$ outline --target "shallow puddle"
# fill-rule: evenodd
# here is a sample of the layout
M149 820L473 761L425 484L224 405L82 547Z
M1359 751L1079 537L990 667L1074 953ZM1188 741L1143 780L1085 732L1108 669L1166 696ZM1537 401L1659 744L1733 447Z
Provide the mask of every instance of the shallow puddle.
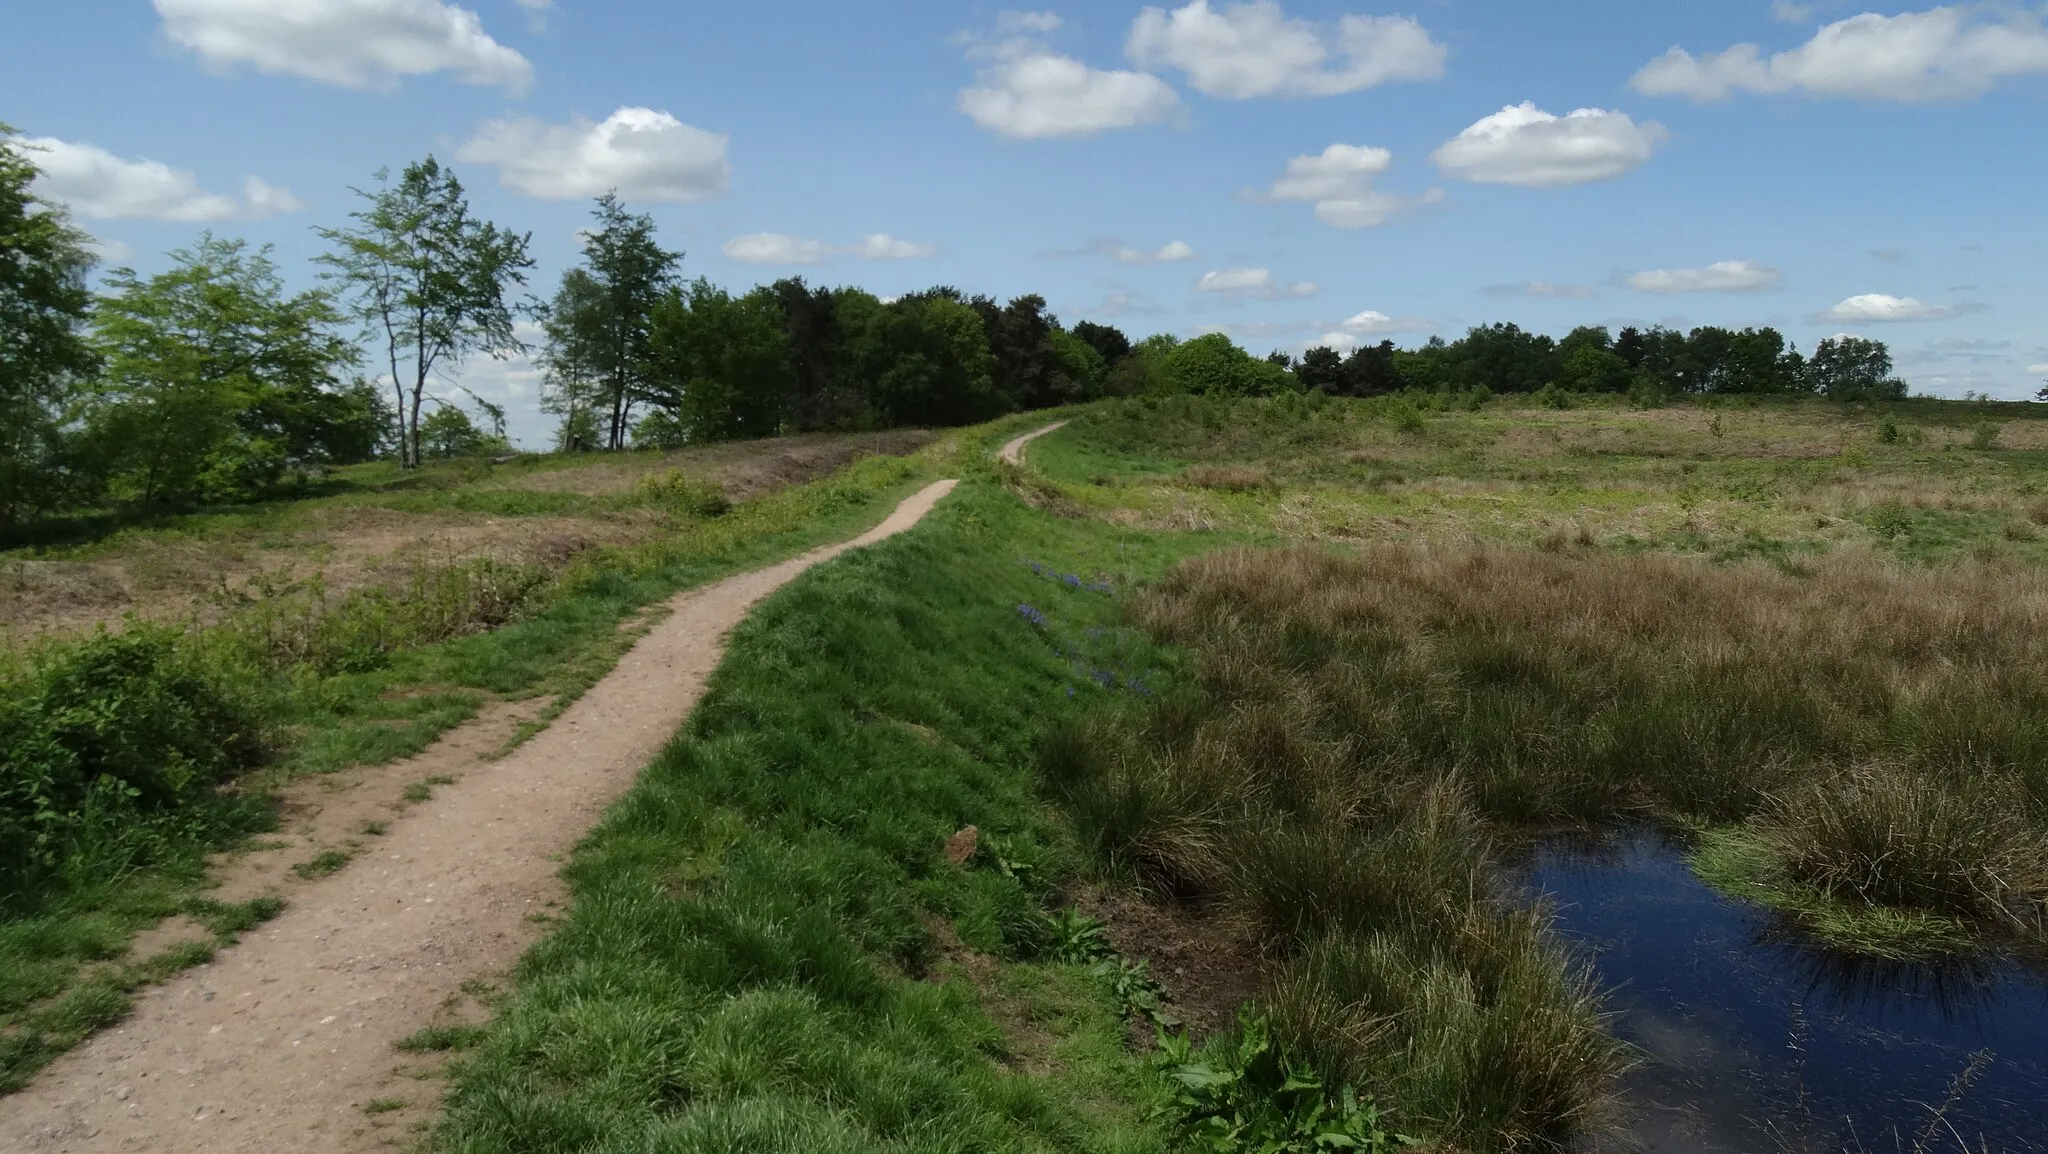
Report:
M1815 947L1761 908L1723 899L1692 875L1676 845L1652 831L1632 831L1594 841L1554 840L1534 850L1523 866L1530 883L1557 903L1558 930L1585 946L1610 994L1616 1033L1641 1051L1641 1065L1624 1079L1623 1135L1595 1143L1594 1149L1712 1154L1769 1152L1971 1154L2048 1151L2048 981L2008 961L1990 960L1935 967L1858 961Z

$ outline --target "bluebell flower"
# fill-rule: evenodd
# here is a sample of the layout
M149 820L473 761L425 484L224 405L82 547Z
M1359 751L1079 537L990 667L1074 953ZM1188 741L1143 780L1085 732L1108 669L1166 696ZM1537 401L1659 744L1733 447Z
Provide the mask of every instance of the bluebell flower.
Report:
M1019 604L1017 608L1019 613L1027 622L1042 628L1048 625L1045 616L1038 610L1027 604Z

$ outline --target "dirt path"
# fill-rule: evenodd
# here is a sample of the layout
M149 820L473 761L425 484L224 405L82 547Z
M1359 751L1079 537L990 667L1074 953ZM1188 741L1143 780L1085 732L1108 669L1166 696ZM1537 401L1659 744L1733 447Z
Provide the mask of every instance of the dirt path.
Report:
M559 903L566 892L556 873L572 846L679 728L723 653L726 633L762 598L815 564L910 528L954 486L943 480L906 499L882 525L857 539L684 594L608 675L543 731L501 761L475 761L460 780L404 811L362 856L331 877L298 889L285 913L215 959L142 996L131 1018L57 1061L23 1091L0 1100L0 1151L349 1151L399 1145L431 1116L441 1090L392 1044L460 1007L466 981L500 975L543 930L535 915Z
M999 459L1008 464L1022 466L1024 450L1031 441L1051 433L1065 426L1068 422L1064 420L1048 425L1009 441L999 451Z

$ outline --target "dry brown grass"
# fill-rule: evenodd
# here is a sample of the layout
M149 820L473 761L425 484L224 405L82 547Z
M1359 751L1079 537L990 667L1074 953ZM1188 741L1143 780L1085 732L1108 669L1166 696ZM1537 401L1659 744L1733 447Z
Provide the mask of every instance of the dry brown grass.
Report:
M363 588L400 588L419 570L480 560L557 568L591 547L629 547L654 540L670 530L670 519L657 509L621 506L573 516L414 511L371 504L314 502L279 529L240 529L198 536L130 531L114 546L78 560L49 560L23 552L0 559L0 647L19 647L40 636L76 635L102 625L117 628L127 613L158 621L214 618L213 603L257 586L319 580L332 596ZM470 490L511 490L631 498L647 478L676 470L720 488L733 501L747 500L830 474L862 456L906 454L930 442L936 434L921 430L894 430L876 433L804 435L765 441L722 443L665 454L636 453L548 471L474 482Z

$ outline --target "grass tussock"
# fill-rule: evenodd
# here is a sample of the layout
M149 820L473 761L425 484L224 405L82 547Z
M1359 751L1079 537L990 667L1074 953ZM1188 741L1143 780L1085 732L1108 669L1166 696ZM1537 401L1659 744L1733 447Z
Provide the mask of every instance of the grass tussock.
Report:
M1594 1117L1622 1055L1604 1032L1591 979L1504 890L1493 865L1493 834L1507 825L1652 814L1742 833L1724 871L1841 941L1895 953L1967 941L1967 926L2039 932L2048 883L2043 727L2048 720L2048 576L1997 563L1914 569L1864 553L1819 558L1795 573L1774 565L1566 550L1384 547L1347 555L1309 549L1223 551L1183 563L1132 601L1133 621L1188 656L1191 690L1138 710L1106 710L1049 739L1040 755L1046 781L1101 864L1165 893L1219 900L1269 952L1265 1012L1281 1045L1312 1057L1323 1078L1372 1092L1402 1129L1482 1151L1561 1142Z

